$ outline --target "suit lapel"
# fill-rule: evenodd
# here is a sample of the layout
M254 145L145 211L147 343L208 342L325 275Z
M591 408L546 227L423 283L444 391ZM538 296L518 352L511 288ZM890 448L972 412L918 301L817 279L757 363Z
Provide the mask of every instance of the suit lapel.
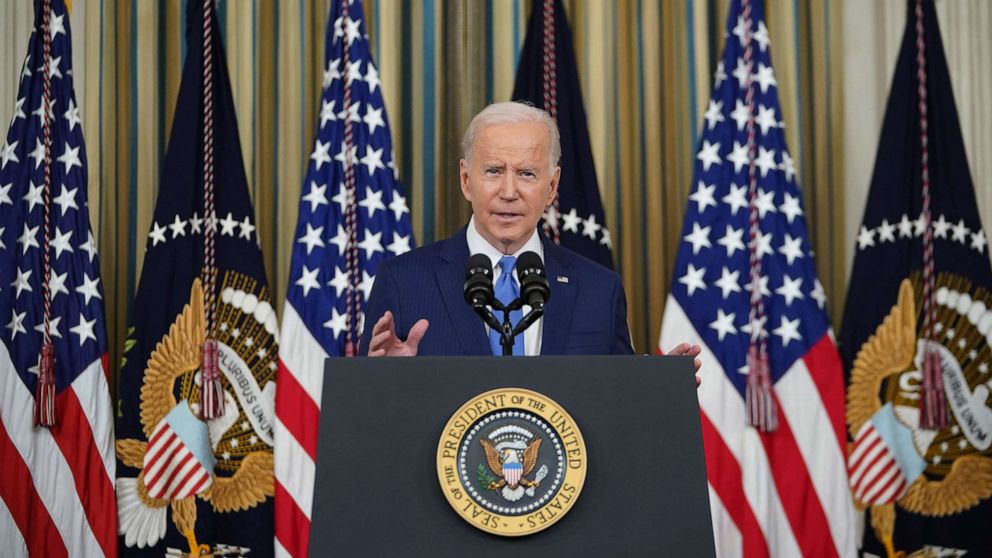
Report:
M470 305L466 303L462 295L465 270L468 258L468 250L464 226L459 233L445 240L440 252L441 262L434 273L445 305L464 354L477 355L491 355L492 353L485 327L482 321L475 313Z
M562 354L564 350L568 332L570 328L577 289L575 282L577 278L568 276L569 263L560 249L541 234L544 249L546 274L550 285L550 298L545 307L541 354L546 355Z

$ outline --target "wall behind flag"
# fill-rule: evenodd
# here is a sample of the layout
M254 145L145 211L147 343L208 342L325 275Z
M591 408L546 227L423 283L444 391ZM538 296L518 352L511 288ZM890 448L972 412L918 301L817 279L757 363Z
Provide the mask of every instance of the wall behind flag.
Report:
M596 166L619 270L627 287L634 344L639 351L650 351L655 343L691 179L693 156L720 49L729 0L587 2L567 0ZM186 0L73 1L76 89L81 103L90 156L90 210L100 245L113 362L118 362L126 332L127 314L143 261L143 252L185 52L182 15ZM471 116L488 102L509 99L531 0L447 1L367 0L365 13L393 131L401 178L410 202L418 243L440 239L463 223L470 211L456 188L460 135ZM821 277L830 300L843 300L851 240L867 185L895 47L885 53L872 42L848 43L887 63L868 81L844 71L845 34L852 25L869 25L858 15L883 13L855 2L767 0L768 24L789 143L795 155ZM246 168L271 288L284 293L301 182L312 143L322 75L323 29L331 0L272 2L261 0L219 0L218 12L224 32ZM989 64L954 62L973 43L959 38L946 40L960 113L985 222L992 223L992 196L982 184L977 154L992 152L992 117L987 106L978 112L984 89L973 89ZM938 1L945 32L979 34L944 21L951 16L987 32L992 26L985 0ZM1 44L23 44L32 19L27 2L5 2L0 8ZM10 118L21 60L0 60L0 119ZM845 170L852 152L869 158L861 181ZM872 95L875 105L854 106L858 98ZM839 308L831 307L833 323L840 324ZM968 106L961 99L964 90L971 91ZM874 132L856 125L875 122Z

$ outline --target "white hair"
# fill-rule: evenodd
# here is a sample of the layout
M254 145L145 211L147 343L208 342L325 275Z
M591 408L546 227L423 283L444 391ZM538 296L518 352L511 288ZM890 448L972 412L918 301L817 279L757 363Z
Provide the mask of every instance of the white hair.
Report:
M561 154L560 133L555 120L545 111L526 103L518 102L501 102L491 104L478 113L472 120L464 133L462 141L463 158L470 164L472 150L478 130L491 125L506 124L540 123L545 125L549 132L549 165L552 170L558 164Z

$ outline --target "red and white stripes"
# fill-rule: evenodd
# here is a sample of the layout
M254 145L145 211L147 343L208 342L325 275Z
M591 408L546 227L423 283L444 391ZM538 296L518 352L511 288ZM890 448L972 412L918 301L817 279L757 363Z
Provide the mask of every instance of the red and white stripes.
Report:
M202 465L176 432L172 429L167 421L163 421L155 429L149 439L144 460L144 483L149 495L153 498L167 500L186 498L207 489L212 483L212 474Z
M855 555L855 528L846 471L843 402L844 389L840 362L830 334L824 335L803 358L795 362L776 384L778 430L765 434L745 424L745 400L704 343L675 298L668 297L659 346L669 347L685 341L703 346L701 375L702 383L698 391L716 545L719 556L765 557L770 556L799 556L850 557Z
M275 527L277 556L303 557L308 555L308 548L315 470L315 464L323 380L323 367L327 354L310 332L292 304L286 303L282 323L276 411L274 458L275 462Z
M849 460L850 480L854 497L865 505L877 505L895 502L903 493L907 485L907 480L902 473L894 456L888 449L884 441L869 420L862 427L855 440Z
M117 556L116 502L114 492L115 461L113 443L112 408L102 358L92 362L69 387L56 395L55 408L61 419L56 429L33 429L33 396L17 374L6 346L0 342L0 456L0 540L4 540L4 555L18 556L18 548L25 549L29 556Z

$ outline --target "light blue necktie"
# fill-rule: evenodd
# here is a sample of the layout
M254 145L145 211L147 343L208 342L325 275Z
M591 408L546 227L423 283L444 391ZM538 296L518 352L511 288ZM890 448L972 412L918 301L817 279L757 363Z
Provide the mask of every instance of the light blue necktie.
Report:
M494 287L496 298L506 306L519 297L519 288L514 273L514 269L516 258L512 256L503 256L498 263L502 271ZM494 355L499 356L503 355L500 340L500 331L490 328L489 334L491 347ZM512 354L517 357L525 354L524 347L524 333L522 332L515 337ZM520 322L523 316L522 309L510 311L510 321L514 327ZM500 324L503 320L503 315L501 311L494 312Z

